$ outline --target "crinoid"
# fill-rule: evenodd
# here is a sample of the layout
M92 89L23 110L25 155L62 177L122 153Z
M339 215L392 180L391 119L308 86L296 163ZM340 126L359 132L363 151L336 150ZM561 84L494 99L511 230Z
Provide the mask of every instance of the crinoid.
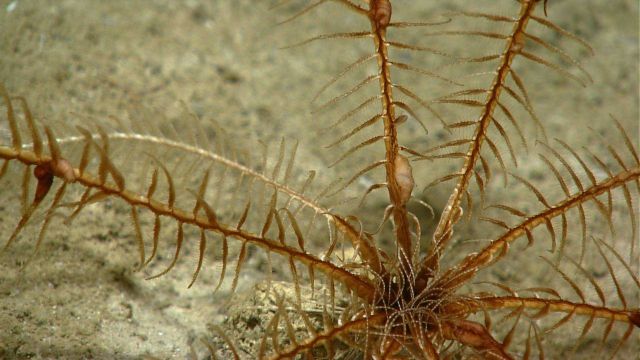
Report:
M600 28L619 25L603 18L606 11L637 19L638 5L620 1L593 9L580 1L533 0L414 2L378 0L295 0L258 5L253 1L178 4L158 1L162 20L144 28L145 42L175 45L204 38L214 57L179 46L173 62L115 47L111 56L130 66L152 69L142 86L105 61L111 71L79 93L66 79L74 72L85 74L87 63L54 73L62 95L54 99L34 70L18 72L20 62L39 61L37 17L3 29L2 49L13 53L0 62L3 115L0 130L1 224L3 267L9 254L18 261L8 266L2 316L12 325L3 356L120 357L111 341L73 352L63 345L47 350L48 340L25 340L21 324L57 324L36 310L20 305L35 297L45 302L58 290L60 312L66 301L87 301L94 296L69 276L98 281L110 272L118 282L115 314L142 325L123 336L155 343L144 330L144 307L175 310L149 327L157 332L191 312L221 314L209 337L190 348L224 358L406 359L513 358L631 358L639 354L640 296L637 201L640 190L640 157L638 151L637 36L613 36L612 48L628 41L636 66L632 77L626 76L624 58L608 54L602 38L593 47L587 42ZM134 259L147 279L179 277L200 299L148 287L123 267ZM107 268L94 272L95 280L66 260L52 270L63 273L56 277L38 267L65 252L84 264L106 256ZM229 310L206 308L235 292L250 293L260 273L259 295L251 299L253 315L237 315L248 303L227 302ZM127 231L109 224L109 232L73 234L79 226L111 217L132 224ZM122 36L130 25L120 12L101 22ZM88 54L105 34L90 27L84 39ZM61 16L50 29L53 40L73 35L55 31L66 19ZM265 135L280 146L255 145L254 135ZM27 287L40 277L47 277L51 288ZM91 317L86 307L62 316ZM91 99L106 99L82 108L77 98ZM203 328L191 328L190 341L202 337ZM275 28L256 22L265 18L282 24ZM185 100L177 106L165 104L171 97ZM198 327L214 321L197 316ZM99 317L97 329L113 323ZM605 59L584 61L596 52ZM579 88L597 89L584 96ZM48 47L40 32L40 49ZM320 130L311 137L304 129ZM35 247L35 257L23 259Z

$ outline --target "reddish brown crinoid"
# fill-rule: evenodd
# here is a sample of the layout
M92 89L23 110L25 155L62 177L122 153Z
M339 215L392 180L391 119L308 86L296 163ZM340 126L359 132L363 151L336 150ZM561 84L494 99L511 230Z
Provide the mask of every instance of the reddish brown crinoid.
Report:
M554 23L554 1L504 0L498 12L487 11L480 1L414 22L395 20L403 4L385 0L319 0L307 5L287 0L274 7L285 17L280 26L289 26L322 9L336 7L344 30L314 36L285 48L319 45L318 51L341 53L328 43L368 42L366 50L316 92L312 116L331 121L322 134L331 155L338 154L329 168L346 167L347 178L329 184L312 195L315 172L299 178L294 166L297 148L281 143L279 150L256 160L251 147L219 135L207 139L207 126L194 116L191 132L182 139L161 125L141 129L132 121L119 119L107 127L96 124L61 130L45 124L46 142L24 99L12 96L0 85L11 141L0 145L0 177L10 173L9 163L24 169L20 188L23 209L4 249L8 248L37 213L41 220L35 249L39 249L46 229L59 211L70 221L88 205L116 197L128 208L139 250L139 269L154 266L163 244L172 244L168 264L149 278L164 276L189 250L197 255L191 288L208 260L221 264L217 291L232 268L232 293L242 279L240 275L249 258L262 258L269 291L275 298L268 322L251 325L263 331L255 346L242 346L230 326L214 328L218 341L204 342L213 356L270 359L310 358L347 359L499 359L559 357L622 358L637 355L640 293L637 206L640 172L636 119L618 119L614 114L594 115L611 133L590 129L591 118L576 123L574 131L584 132L591 143L575 145L556 128L545 130L553 109L550 83L587 85L594 81L577 58L592 55L589 43ZM272 278L291 282L292 297L270 288ZM121 150L146 157L147 167L134 166ZM548 104L542 117L533 105L541 96ZM161 236L168 227L176 234L172 242ZM328 98L329 88L347 88ZM37 182L35 196L30 195L29 182ZM456 48L458 38L474 39ZM350 76L362 76L355 86Z

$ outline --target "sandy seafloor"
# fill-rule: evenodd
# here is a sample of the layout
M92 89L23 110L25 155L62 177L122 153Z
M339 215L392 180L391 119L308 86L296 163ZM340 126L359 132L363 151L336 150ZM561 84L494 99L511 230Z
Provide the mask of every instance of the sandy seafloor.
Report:
M142 0L0 0L0 80L12 94L26 97L37 119L97 123L109 117L136 117L145 122L155 121L158 113L172 120L182 115L181 101L202 119L215 118L238 146L259 149L258 140L275 147L281 138L299 140L298 167L318 170L317 182L321 185L351 174L364 163L360 154L331 169L325 167L336 157L321 146L331 141L317 131L337 115L311 114L309 104L316 90L348 63L358 58L371 46L350 47L349 39L338 44L286 50L278 49L316 34L331 32L332 20L344 27L349 23L326 8L280 27L274 25L292 13L293 6L269 9L269 1ZM37 257L23 267L32 252L36 230L29 227L8 252L0 256L0 359L130 359L146 356L183 359L189 356L189 344L207 334L207 325L224 320L233 271L217 294L212 294L216 275L205 270L194 287L186 290L193 270L193 254L160 280L145 281L143 274L132 272L138 255L127 208L122 203L109 201L91 205L69 227L54 222ZM584 145L600 147L589 127L609 140L618 135L608 121L610 113L622 122L634 142L638 143L638 2L634 0L550 1L550 19L589 41L597 56L590 57L571 41L561 40L594 78L585 90L537 64L523 74L533 103L551 138L560 137L578 149ZM19 216L20 202L17 197L22 171L16 166L0 184L0 241L7 240ZM540 283L546 275L535 270L541 262L534 256L521 256L515 268L489 273L500 281L524 274ZM430 18L439 7L438 1L399 1L396 13L404 19ZM538 161L521 161L519 171L534 178L542 189L557 187ZM237 294L248 293L264 271L251 258L243 269ZM446 171L451 166L419 162L413 169L421 189L435 177L431 174ZM459 54L477 45L477 39L452 38L449 51ZM637 357L640 332L636 330L619 358ZM406 143L425 149L420 128L405 133ZM422 197L437 209L446 198L447 192ZM347 190L356 194L366 189L364 180ZM453 10L465 1L449 2L442 11ZM6 123L1 124L0 141L7 143ZM481 237L479 228L470 228L467 237ZM586 358L589 346L578 349L577 358ZM572 347L561 339L555 339L553 347ZM419 92L429 99L429 81ZM430 39L413 32L424 47ZM483 11L501 13L491 3ZM638 306L637 291L627 301ZM385 206L374 203L376 217ZM326 99L340 92L330 88ZM581 76L574 66L562 65ZM362 23L350 29L365 29ZM352 75L350 85L360 80ZM624 238L627 229L616 233ZM507 196L519 197L511 190Z

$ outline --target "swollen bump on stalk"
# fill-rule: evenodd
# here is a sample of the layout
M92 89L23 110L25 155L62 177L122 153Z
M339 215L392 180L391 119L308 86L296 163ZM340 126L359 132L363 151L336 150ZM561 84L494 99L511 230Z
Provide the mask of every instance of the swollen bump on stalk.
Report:
M391 4L389 0L372 0L370 4L370 11L369 15L372 22L373 22L378 26L376 27L385 28L389 25L391 17L392 11Z
M36 191L35 191L33 203L35 204L40 203L48 193L53 183L53 178L58 177L62 179L66 182L76 182L76 177L74 169L70 162L61 156L61 152L56 138L50 128L45 127L45 131L49 144L51 159L36 166L33 172L34 176L37 180Z
M407 158L397 153L394 163L395 171L395 181L398 186L401 204L405 205L410 198L413 189L415 184L414 179L412 173L412 168Z

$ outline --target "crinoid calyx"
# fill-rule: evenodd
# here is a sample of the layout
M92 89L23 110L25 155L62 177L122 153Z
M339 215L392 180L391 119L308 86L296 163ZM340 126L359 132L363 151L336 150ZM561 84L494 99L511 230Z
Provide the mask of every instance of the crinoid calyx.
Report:
M639 352L640 296L637 205L640 171L638 148L637 4L621 1L599 5L577 1L531 0L421 2L336 0L290 1L274 3L189 1L183 4L161 0L140 8L127 2L98 2L90 13L73 8L73 1L47 6L38 3L12 2L3 9L0 75L1 116L0 121L0 234L3 239L2 317L10 330L1 335L4 357L115 357L145 353L166 358L178 349L167 349L167 343L224 358L438 359L475 358L631 358ZM230 293L254 293L254 316L235 316L243 304L228 300ZM177 296L172 279L190 290ZM146 350L120 351L124 342ZM211 337L203 336L205 326L213 323Z

